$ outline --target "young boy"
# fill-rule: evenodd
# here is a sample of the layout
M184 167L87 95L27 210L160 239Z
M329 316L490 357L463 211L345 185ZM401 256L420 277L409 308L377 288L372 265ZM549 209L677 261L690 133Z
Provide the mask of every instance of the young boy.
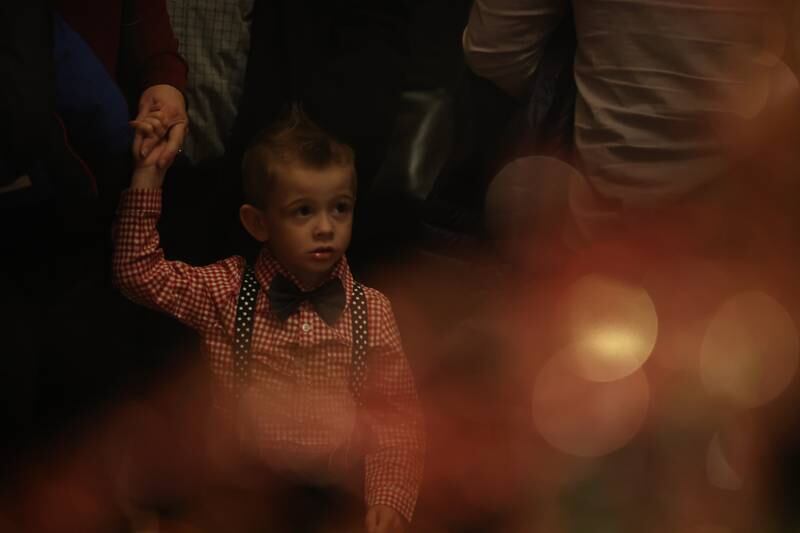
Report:
M356 184L352 149L334 140L295 108L286 119L260 135L245 155L242 167L246 202L240 209L240 219L249 234L264 245L252 269L241 256L199 268L164 259L156 227L161 207L161 188L166 169L157 164L163 143L141 158L140 149L144 133L138 133L134 145L135 168L131 185L121 198L115 231L114 278L123 293L135 301L167 313L198 330L204 338L217 382L239 400L237 411L251 414L246 445L256 447L259 459L273 471L289 472L288 478L325 482L336 477L335 466L353 447L353 434L364 434L366 523L368 532L401 531L413 512L422 470L423 438L417 395L388 299L379 292L355 283L344 255L350 241ZM279 507L284 502L264 502Z

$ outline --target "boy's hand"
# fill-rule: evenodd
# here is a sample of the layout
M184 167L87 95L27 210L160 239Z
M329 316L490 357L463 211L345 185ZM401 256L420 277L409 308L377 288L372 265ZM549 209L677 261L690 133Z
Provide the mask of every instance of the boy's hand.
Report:
M403 518L397 511L390 507L385 505L375 505L368 509L365 522L367 533L401 533L405 531L405 523Z
M164 178L168 166L162 167L159 165L159 161L163 156L168 144L166 139L161 139L150 151L146 157L142 157L142 144L148 137L137 127L132 148L133 155L135 166L131 183L131 189L156 189L161 188Z

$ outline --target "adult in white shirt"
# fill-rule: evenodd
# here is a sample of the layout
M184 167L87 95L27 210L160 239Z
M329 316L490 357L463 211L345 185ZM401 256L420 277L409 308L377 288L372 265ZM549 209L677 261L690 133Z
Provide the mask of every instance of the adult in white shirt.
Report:
M737 132L746 130L764 109L775 90L776 72L786 77L788 71L781 61L789 44L797 47L796 36L789 31L788 3L759 0L679 0L668 2L653 0L573 0L572 4L577 36L575 71L577 90L575 118L575 162L586 180L572 186L570 201L574 217L586 236L603 231L588 221L607 219L600 211L621 213L669 205L727 175L735 158ZM566 11L570 0L476 0L462 40L467 61L474 72L524 100L547 40Z

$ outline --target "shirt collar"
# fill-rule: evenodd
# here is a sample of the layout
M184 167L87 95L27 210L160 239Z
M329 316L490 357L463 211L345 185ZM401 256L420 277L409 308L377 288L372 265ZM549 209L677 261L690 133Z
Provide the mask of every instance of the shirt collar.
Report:
M261 250L257 259L254 268L256 277L264 292L268 291L270 285L274 277L279 273L283 275L289 279L299 287L306 289L284 266L283 267L265 245ZM341 281L344 288L346 297L345 308L350 305L354 282L346 257L342 256L332 270L328 280L338 277Z

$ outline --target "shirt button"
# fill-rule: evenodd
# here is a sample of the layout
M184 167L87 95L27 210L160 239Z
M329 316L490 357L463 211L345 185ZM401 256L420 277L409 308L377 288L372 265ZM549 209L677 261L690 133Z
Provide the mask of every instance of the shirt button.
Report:
M306 333L308 333L311 329L311 325L308 323L303 323L301 327L302 331Z

